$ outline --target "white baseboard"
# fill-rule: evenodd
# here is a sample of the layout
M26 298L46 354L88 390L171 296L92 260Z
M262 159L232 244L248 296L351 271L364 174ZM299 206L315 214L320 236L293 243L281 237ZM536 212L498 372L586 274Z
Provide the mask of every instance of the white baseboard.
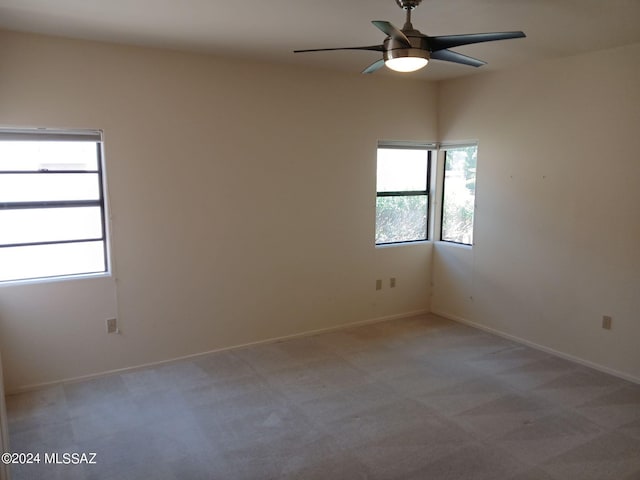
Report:
M49 382L30 384L15 387L6 392L6 395L13 395L69 383L73 383L98 378L109 375L124 373L190 359L214 353L260 345L274 343L287 340L331 332L364 325L405 318L430 313L428 309L414 311L369 319L323 328L282 336L241 344L225 347L208 351L176 357L169 359L152 362L80 376L66 378Z
M419 310L364 320L308 331L225 347L163 360L91 374L35 384L29 384L16 387L9 391L5 392L7 395L18 394L68 383L83 381L98 378L109 375L124 373L195 358L214 353L273 343L298 338L347 329L359 326L400 319L431 313L513 341L553 355L635 383L640 384L640 378L545 346L530 341L514 335L503 332L449 313L444 311L423 309Z
M513 341L553 355L594 369L640 385L640 378L634 376L590 361L579 357L556 350L530 341L514 335L503 332L449 313L444 311L432 310L431 313L487 332Z

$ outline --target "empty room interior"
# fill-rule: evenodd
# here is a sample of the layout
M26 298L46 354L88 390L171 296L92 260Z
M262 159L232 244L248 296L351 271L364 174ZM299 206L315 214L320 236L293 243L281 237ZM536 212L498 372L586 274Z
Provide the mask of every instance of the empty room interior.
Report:
M397 479L630 480L640 478L640 161L636 139L640 129L640 7L639 1L357 0L346 2L259 1L107 2L0 0L0 447L0 479ZM393 70L413 59L422 68L409 72Z

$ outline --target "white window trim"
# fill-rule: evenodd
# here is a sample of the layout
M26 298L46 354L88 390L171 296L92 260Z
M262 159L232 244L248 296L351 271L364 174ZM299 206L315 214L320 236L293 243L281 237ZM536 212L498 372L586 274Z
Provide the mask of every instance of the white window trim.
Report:
M111 218L109 204L106 167L104 157L104 132L100 129L70 129L39 127L27 127L5 126L0 125L0 140L21 140L25 141L34 140L43 141L50 140L61 140L94 141L99 145L100 153L98 158L99 166L100 187L102 196L101 201L103 220L103 236L105 263L105 271L71 274L64 274L47 277L41 277L5 280L0 282L0 288L20 284L55 282L96 278L113 277L111 234Z

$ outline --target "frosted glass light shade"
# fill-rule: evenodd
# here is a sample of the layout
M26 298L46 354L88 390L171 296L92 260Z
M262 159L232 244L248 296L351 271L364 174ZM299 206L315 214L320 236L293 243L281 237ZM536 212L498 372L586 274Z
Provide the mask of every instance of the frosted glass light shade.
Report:
M395 58L386 59L385 64L386 66L391 69L398 72L413 72L425 67L428 63L428 59L419 57L399 57Z

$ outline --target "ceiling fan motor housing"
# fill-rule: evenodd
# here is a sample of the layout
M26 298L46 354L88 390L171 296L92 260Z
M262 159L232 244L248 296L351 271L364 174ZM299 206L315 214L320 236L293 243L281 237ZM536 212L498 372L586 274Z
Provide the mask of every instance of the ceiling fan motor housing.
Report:
M428 37L416 30L402 30L411 44L411 48L409 48L402 42L396 39L389 37L386 38L383 44L384 48L383 53L383 57L385 61L390 59L404 57L418 57L428 59L430 59L430 52L428 42Z

